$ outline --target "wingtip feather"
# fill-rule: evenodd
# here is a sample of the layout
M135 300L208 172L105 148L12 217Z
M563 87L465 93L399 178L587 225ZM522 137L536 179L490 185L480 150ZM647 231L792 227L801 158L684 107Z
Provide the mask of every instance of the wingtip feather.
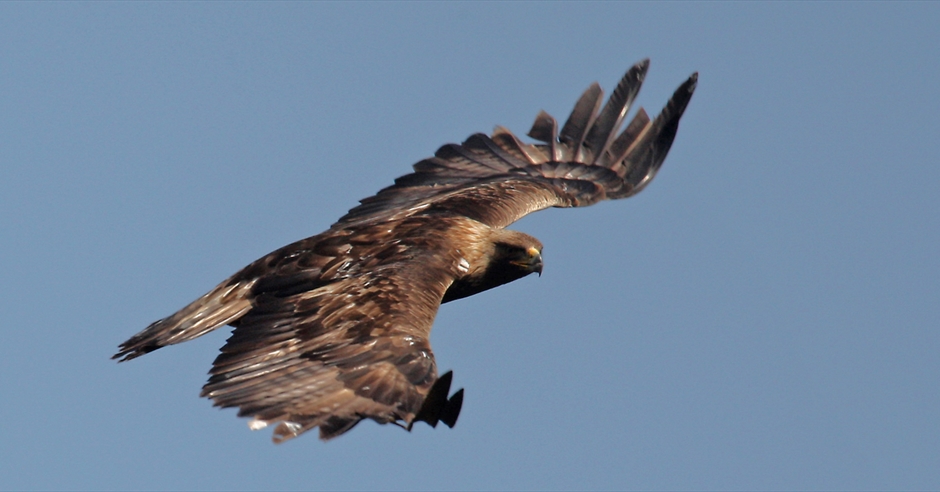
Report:
M641 88L649 67L649 57L635 64L622 76L607 102L594 122L585 140L585 144L594 154L593 164L608 166L612 165L607 156L610 148L625 117Z

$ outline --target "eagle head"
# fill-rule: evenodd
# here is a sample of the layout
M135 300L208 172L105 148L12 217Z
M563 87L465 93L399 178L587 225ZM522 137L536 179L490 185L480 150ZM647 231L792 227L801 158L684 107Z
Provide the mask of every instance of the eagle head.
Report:
M465 276L456 279L443 297L442 302L447 302L469 296L513 281L534 273L541 275L543 266L542 253L543 246L539 240L525 233L502 229L494 229L491 237L479 247L481 253L477 262L471 261L471 267Z
M506 281L508 282L525 276L532 273L537 273L541 275L543 265L541 253L541 248L534 246L529 246L524 248L512 245L496 244L496 252L495 261L491 262L492 266L504 271L507 276L514 277Z

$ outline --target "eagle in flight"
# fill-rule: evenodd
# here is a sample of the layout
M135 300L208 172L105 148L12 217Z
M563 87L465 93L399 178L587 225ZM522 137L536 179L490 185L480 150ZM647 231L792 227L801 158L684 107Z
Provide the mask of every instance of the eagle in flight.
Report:
M176 313L155 322L120 345L115 360L128 361L168 345L188 341L228 324L235 328L216 359L201 393L220 407L237 407L253 431L274 423L273 441L278 444L317 427L323 441L342 435L366 417L382 424L393 423L408 429L417 421L454 426L462 404L463 389L449 396L452 372L439 376L428 338L439 306L542 271L541 244L535 237L505 228L527 214L550 207L578 207L637 194L651 181L666 157L677 131L678 123L696 87L697 72L682 84L654 120L641 107L621 132L622 123L643 82L650 61L643 60L628 70L602 108L603 91L596 82L584 92L559 132L555 118L541 111L527 135L541 143L527 144L500 126L490 135L474 134L461 144L446 144L432 157L414 164L413 171L355 207L323 233L295 242L258 259Z

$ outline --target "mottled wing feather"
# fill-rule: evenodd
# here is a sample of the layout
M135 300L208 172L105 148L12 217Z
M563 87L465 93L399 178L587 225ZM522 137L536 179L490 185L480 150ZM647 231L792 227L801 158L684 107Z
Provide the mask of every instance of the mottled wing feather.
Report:
M548 156L538 148L536 146L523 144L517 137L508 130L498 125L495 129L492 137L499 147L503 149L517 159L529 164L535 164L549 160Z
M246 298L253 286L253 282L231 282L227 281L172 315L155 322L120 345L119 350L112 358L122 362L136 358L164 346L184 342L198 337L239 318L251 309L251 302Z
M541 178L533 180L525 176L497 178L479 183L473 187L463 188L428 200L428 211L445 211L462 215L494 227L505 227L528 213L554 206L572 206L571 200L575 195L584 197L600 195L604 191L592 182ZM579 186L580 190L572 189Z
M236 328L214 363L202 395L212 399L217 406L239 408L239 416L253 417L253 428L279 422L274 434L277 443L319 426L321 439L329 439L346 431L366 417L381 423L398 422L411 423L421 408L426 395L438 376L429 341L430 329L442 296L453 280L453 260L437 253L439 246L423 218L412 218L406 223L388 224L372 229L365 227L341 236L322 235L298 242L256 262L270 269L253 287L253 308L233 324ZM394 240L379 233L395 227ZM251 266L242 275L250 275Z
M673 141L678 124L696 86L697 73L679 87L660 115L651 121L642 107L621 134L617 133L642 84L649 65L648 59L633 67L625 74L604 107L600 109L602 90L595 83L582 95L560 133L555 119L543 111L537 116L529 135L543 144L525 144L504 128L498 127L491 137L476 133L461 144L448 144L440 148L435 155L414 165L414 172L396 179L395 184L364 200L336 223L335 227L412 214L429 208L456 211L495 227L505 227L526 214L549 207L573 207L590 205L604 199L622 198L636 193L648 183L659 169Z
M417 421L454 425L462 403L462 391L448 398L450 375L438 378L428 336L441 299L467 263L459 249L487 242L472 235L506 226L527 214L548 207L576 207L635 194L650 182L664 160L698 79L695 73L678 89L660 114L652 122L642 107L619 136L618 132L647 72L647 59L628 71L601 110L602 90L595 83L585 92L559 133L556 120L541 111L528 135L542 143L527 144L499 126L491 136L476 133L461 144L445 144L433 157L414 164L414 172L396 179L394 184L361 202L323 234L299 241L261 258L175 314L153 324L124 343L115 358L131 359L169 344L184 342L228 323L236 327L214 364L203 393L218 406L239 408L239 415L253 417L252 429L275 423L274 440L279 443L318 426L323 440L342 434L364 419L410 426Z

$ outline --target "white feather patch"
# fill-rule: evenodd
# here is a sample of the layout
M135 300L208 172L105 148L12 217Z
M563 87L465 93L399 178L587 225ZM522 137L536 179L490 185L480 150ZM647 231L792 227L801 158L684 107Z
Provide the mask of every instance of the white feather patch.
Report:
M254 431L262 429L268 426L268 422L255 418L249 422L248 421L248 426L250 430Z

